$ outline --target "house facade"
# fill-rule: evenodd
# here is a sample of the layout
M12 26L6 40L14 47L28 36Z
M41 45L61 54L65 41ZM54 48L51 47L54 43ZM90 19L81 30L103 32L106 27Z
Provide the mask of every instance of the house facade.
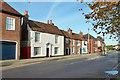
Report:
M97 53L103 51L105 48L105 43L97 38L96 38L89 34L83 35L85 36L83 37L87 40L89 53ZM89 42L88 40L88 36L89 35Z
M5 2L4 1L0 1L0 3L2 7L1 9L0 7L0 14L2 18L2 22L0 21L2 26L0 28L1 31L0 32L1 36L0 41L0 48L2 49L1 58L0 58L1 60L12 59L19 59L20 55L20 38L21 28L20 30L21 25L21 21L22 15L9 5Z
M26 10L25 15L24 22L22 26L22 41L21 41L23 45L20 46L22 46L21 49L22 53L21 54L21 58L27 58L42 57L58 56L60 56L64 55L64 36L60 30L59 30L57 26L55 26L52 22L52 20L50 20L50 24L48 19L47 23L45 23L29 20L28 19L27 11Z
M64 46L65 52L64 50L65 54L65 55L69 55L78 54L87 53L87 43L83 37L82 39L82 32L79 33L81 34L72 33L72 29L71 31L70 27L68 31L61 30L61 31L64 35L65 36L64 41ZM84 44L85 42L85 46Z

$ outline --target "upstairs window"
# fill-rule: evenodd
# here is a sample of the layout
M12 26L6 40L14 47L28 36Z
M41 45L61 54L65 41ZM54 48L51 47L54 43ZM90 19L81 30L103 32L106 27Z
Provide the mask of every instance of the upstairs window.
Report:
M58 43L58 35L55 35L55 43Z
M15 18L7 17L6 20L6 30L15 30Z
M39 42L40 40L40 33L36 32L35 33L35 42Z
M66 42L68 45L69 41L69 40L70 39L66 38Z

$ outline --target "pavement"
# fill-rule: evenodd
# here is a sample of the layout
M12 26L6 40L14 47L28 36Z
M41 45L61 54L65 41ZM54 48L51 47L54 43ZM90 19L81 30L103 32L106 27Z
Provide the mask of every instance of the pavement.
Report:
M105 78L106 75L104 71L109 71L113 69L118 63L118 53L114 52L116 51L111 51L108 56L101 56L97 53L98 54L92 54L80 55L64 56L56 57L56 60L55 57L52 57L47 60L46 59L48 58L44 58L45 60L46 61L42 61L38 62L36 61L38 60L44 59L42 58L40 59L30 59L31 61L27 63L26 61L24 64L29 64L30 65L26 65L19 67L15 67L10 69L2 70L2 77L5 78ZM35 64L33 60L36 60ZM33 61L33 63L29 63L32 61ZM22 65L24 65L23 64L19 64Z
M33 64L40 63L46 61L59 60L71 59L82 58L86 57L90 56L88 57L92 56L101 55L98 53L92 53L90 54L81 54L71 55L63 56L51 57L37 58L26 59L14 60L4 60L0 61L0 63L3 65L0 65L0 69L4 70L13 68L25 66Z

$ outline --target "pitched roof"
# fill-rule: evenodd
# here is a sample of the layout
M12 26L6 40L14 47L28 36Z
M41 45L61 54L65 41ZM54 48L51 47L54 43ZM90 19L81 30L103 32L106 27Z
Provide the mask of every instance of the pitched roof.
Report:
M89 34L89 39L91 39L95 41L97 41L97 38L96 38ZM83 34L84 39L86 39L87 41L88 37L88 34L84 35Z
M40 22L29 20L28 19L28 23L30 27L33 31L38 31L48 33L54 34L63 35L63 33L59 30L57 26L52 25Z
M2 12L15 15L20 16L24 16L21 14L13 8L8 4L6 2L2 1L0 1L0 4L2 4L2 8L0 8L0 12Z
M82 40L86 40L79 35L80 34L72 33L72 35L67 32L68 31L61 30L61 31L64 35L65 37L73 39Z

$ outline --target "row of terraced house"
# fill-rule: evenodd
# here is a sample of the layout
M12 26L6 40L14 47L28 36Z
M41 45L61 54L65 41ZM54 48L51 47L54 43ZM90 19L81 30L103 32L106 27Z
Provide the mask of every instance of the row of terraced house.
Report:
M46 21L46 23L36 21L32 20L29 19L29 16L27 11L24 12L24 15L21 14L13 8L8 4L6 2L2 1L1 3L2 5L2 9L0 9L0 16L2 20L0 23L1 24L0 31L1 29L0 34L2 34L2 36L0 40L0 49L2 49L1 58L0 58L1 60L12 59L25 59L39 57L43 57L58 56L71 55L78 54L93 53L97 53L103 50L104 50L105 44L105 43L96 38L89 34L88 34L84 35L81 30L79 34L75 33L74 34L70 28L69 27L68 31L60 30L57 25L56 27L54 24L51 20ZM88 35L89 35L89 42L88 39Z

